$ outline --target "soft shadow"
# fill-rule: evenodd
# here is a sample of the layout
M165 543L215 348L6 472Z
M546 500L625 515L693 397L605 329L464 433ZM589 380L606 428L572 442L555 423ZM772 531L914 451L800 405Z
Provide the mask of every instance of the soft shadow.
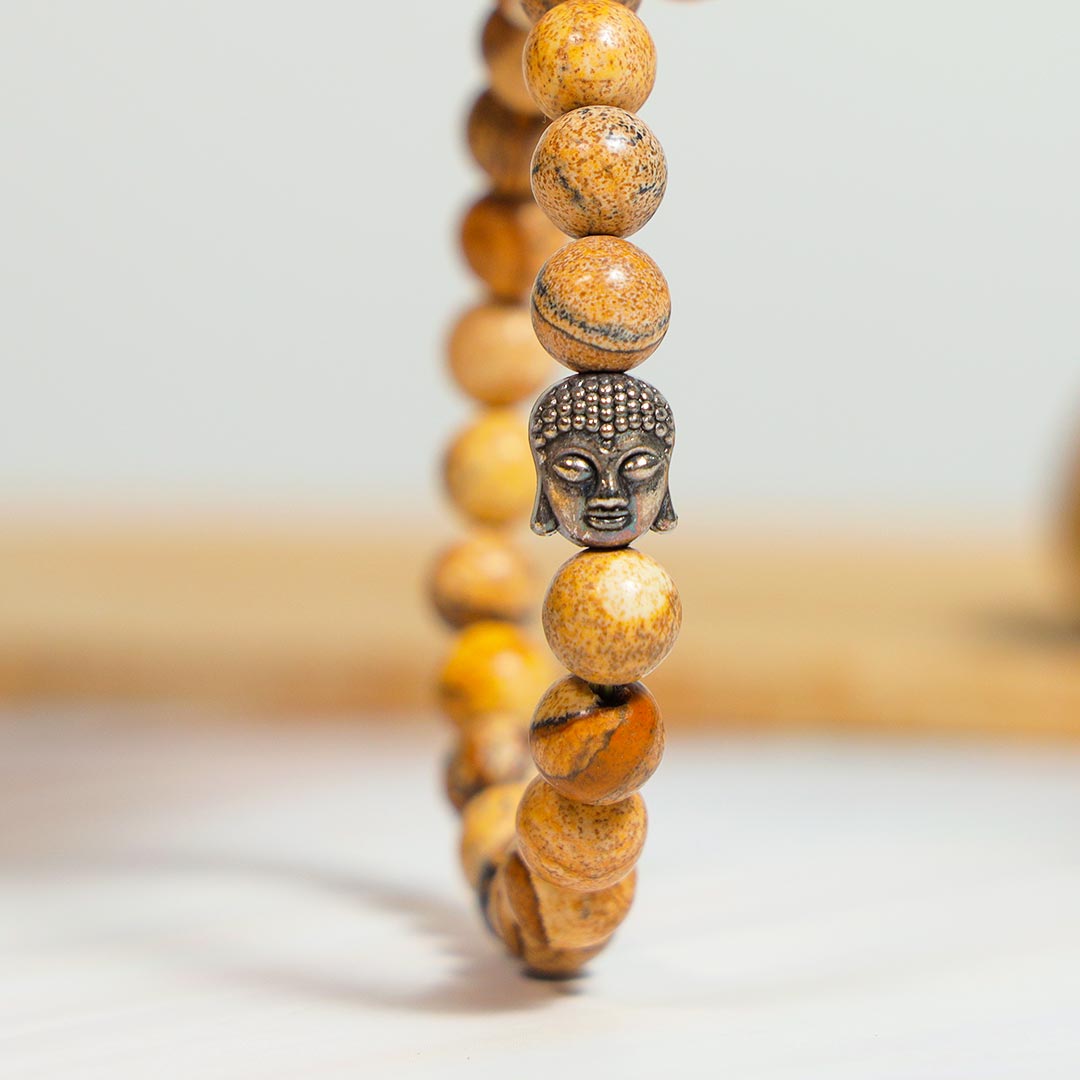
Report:
M1080 650L1080 619L1043 613L1007 610L982 613L974 620L976 629L984 636L1018 645L1039 648L1059 648L1067 651Z

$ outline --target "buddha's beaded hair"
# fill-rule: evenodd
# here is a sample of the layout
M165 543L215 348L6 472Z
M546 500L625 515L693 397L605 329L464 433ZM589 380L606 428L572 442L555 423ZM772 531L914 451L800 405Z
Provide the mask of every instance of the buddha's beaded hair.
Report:
M675 438L674 420L668 403L661 393L649 384L625 373L591 373L574 375L555 385L537 401L530 418L530 433L533 449L540 452L553 438L571 431L587 433L599 441L604 450L611 449L615 435L622 432L643 430L651 433L664 442L670 454Z

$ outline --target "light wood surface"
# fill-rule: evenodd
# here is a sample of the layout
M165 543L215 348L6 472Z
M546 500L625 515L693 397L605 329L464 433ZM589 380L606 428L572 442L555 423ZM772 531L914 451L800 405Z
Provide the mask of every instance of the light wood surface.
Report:
M651 832L632 914L586 980L563 984L526 982L481 929L454 859L457 823L441 803L433 761L448 732L420 721L388 727L372 720L300 730L255 724L174 727L140 713L109 710L0 715L0 782L5 808L0 835L0 1073L11 1080L247 1080L251 1078L616 1078L729 1077L739 1080L1074 1080L1080 1073L1080 862L1080 760L1077 749L980 742L676 735L648 792Z
M23 521L0 529L0 700L176 700L294 714L427 708L435 670L450 638L427 610L422 586L433 544L407 539L429 531L406 524L373 538L365 523L176 522L87 525ZM670 723L1011 732L1044 735L1080 735L1080 635L1070 623L1054 559L1036 543L936 538L906 541L881 535L809 538L700 528L643 544L670 569L681 590L686 613L683 633L673 655L650 680ZM523 539L542 564L541 580L570 552L567 544Z

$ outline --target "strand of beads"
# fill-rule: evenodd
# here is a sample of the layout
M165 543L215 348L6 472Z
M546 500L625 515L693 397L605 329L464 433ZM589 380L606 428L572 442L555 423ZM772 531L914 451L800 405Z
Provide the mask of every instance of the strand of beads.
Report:
M461 226L461 245L467 261L487 293L458 317L448 339L448 366L455 383L480 408L450 445L444 463L444 480L451 502L467 523L467 534L437 556L429 586L434 607L456 634L439 679L439 701L456 730L456 742L446 766L446 790L452 804L463 813L462 859L469 882L484 893L494 871L493 861L512 838L516 807L532 768L527 747L528 724L536 697L552 678L548 659L518 625L535 609L539 591L531 565L507 533L526 519L532 502L533 466L517 406L533 395L549 378L552 362L533 336L527 300L537 268L565 239L536 206L529 191L532 150L548 122L527 93L520 58L530 24L515 1L502 0L484 23L481 44L490 84L473 103L465 126L469 150L489 181L489 190L467 210Z
M665 193L666 163L660 143L635 113L652 91L656 64L653 40L631 5L607 0L524 0L537 19L525 46L524 72L531 96L552 122L538 142L532 161L532 190L539 206L572 240L548 259L532 286L531 319L538 338L550 355L577 373L543 392L531 413L529 430L537 480L532 528L541 535L557 531L585 549L559 568L544 600L543 627L552 651L571 674L545 692L534 714L529 741L539 775L526 789L517 811L516 844L497 865L489 897L489 921L510 950L541 975L573 973L604 947L629 910L646 829L646 810L638 790L655 771L663 752L663 727L656 701L640 682L671 650L681 625L681 604L672 579L655 560L628 546L647 530L665 531L677 524L668 489L668 468L676 434L669 404L655 388L627 373L657 349L668 329L670 299L665 278L650 257L626 239L651 219Z

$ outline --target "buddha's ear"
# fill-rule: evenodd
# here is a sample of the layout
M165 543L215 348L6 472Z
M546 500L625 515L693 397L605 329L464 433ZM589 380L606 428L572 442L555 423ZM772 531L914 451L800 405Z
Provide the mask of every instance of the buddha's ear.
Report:
M542 478L538 470L537 490L531 522L532 531L539 535L549 535L557 530L558 524L556 520L549 501L544 492Z
M651 527L652 531L665 532L674 529L678 523L678 518L673 506L669 489L666 489L660 509L656 518Z

